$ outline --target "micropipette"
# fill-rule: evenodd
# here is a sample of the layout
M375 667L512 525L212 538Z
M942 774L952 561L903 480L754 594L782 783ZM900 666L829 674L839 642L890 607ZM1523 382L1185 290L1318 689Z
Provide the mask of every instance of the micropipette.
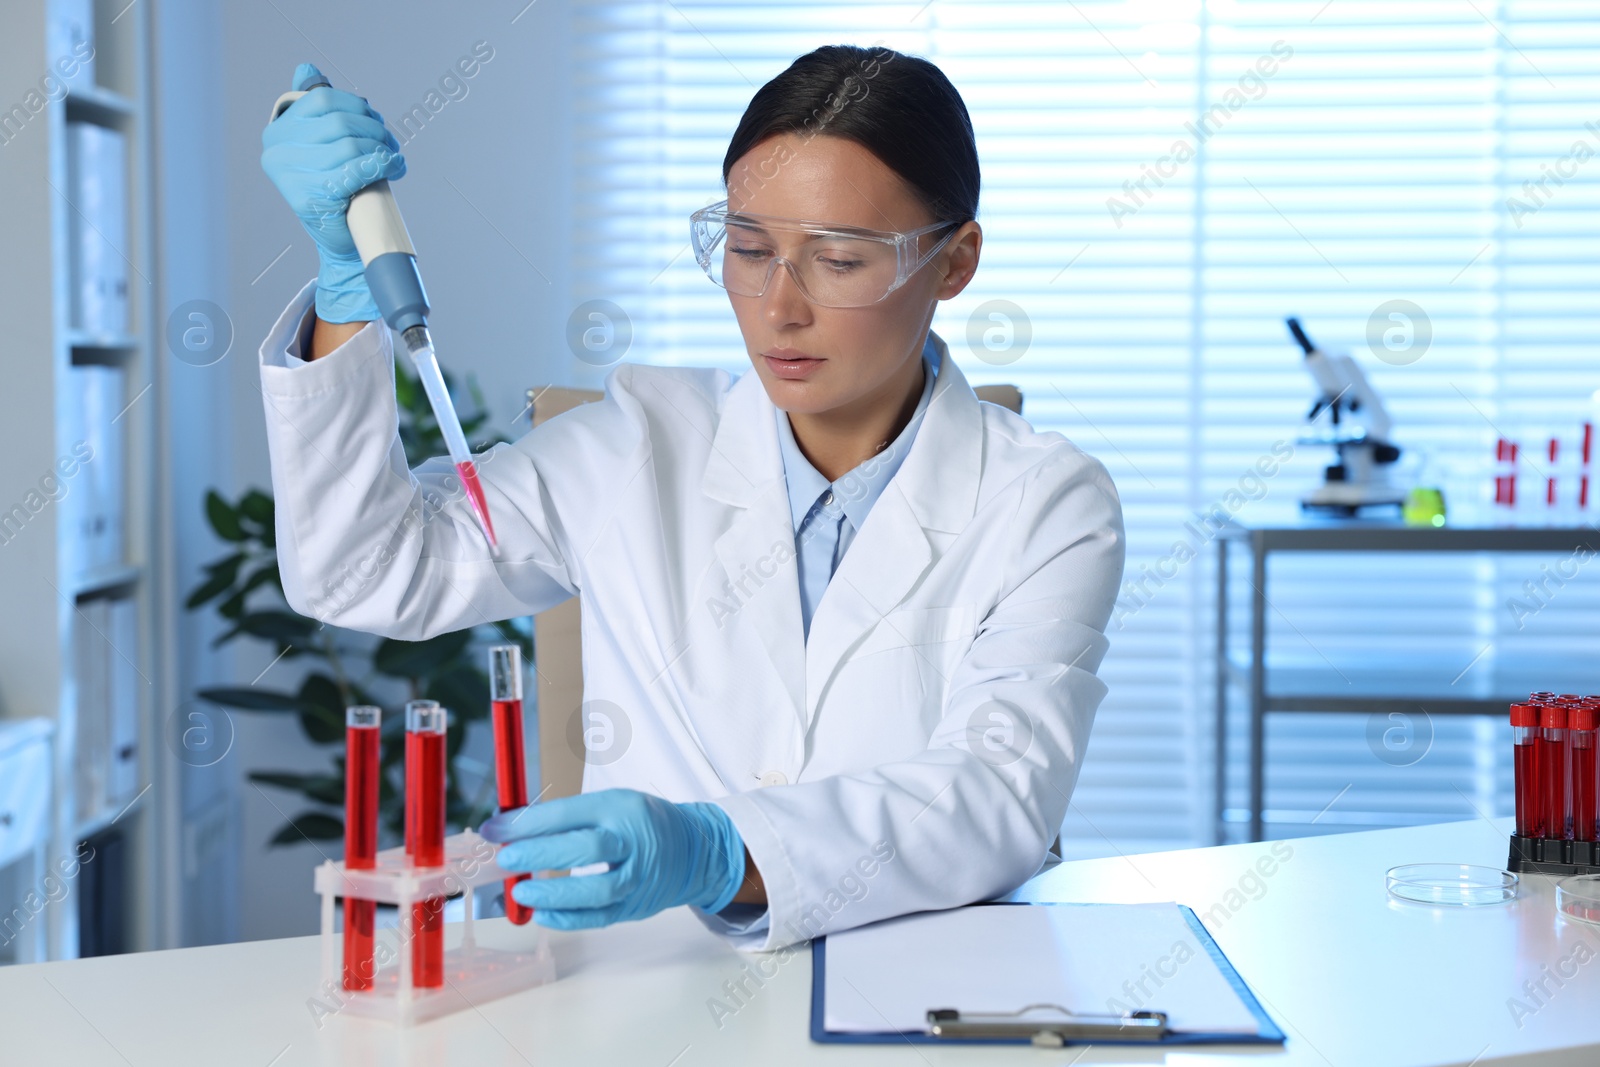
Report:
M387 179L371 183L352 195L346 210L346 221L363 264L367 285L388 327L400 334L427 396L468 499L492 553L498 556L498 546L475 463L439 367L427 324L429 305L416 263L415 251ZM331 86L325 77L300 90L283 93L275 102L269 122L312 88Z

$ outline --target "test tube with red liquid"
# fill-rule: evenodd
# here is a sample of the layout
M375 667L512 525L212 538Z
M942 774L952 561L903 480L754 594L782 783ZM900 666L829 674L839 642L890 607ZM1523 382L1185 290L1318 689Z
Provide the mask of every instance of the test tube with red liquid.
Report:
M1540 782L1544 797L1544 815L1545 831L1541 836L1557 839L1572 838L1569 769L1570 759L1568 721L1568 707L1563 704L1543 704L1540 709L1540 738L1537 744Z
M1589 701L1584 701L1569 709L1569 726L1570 775L1573 839L1583 841L1600 840L1600 828L1597 824L1597 802L1596 757L1597 725L1600 725L1600 707Z
M376 866L379 797L381 708L367 704L347 707L345 789L345 866L347 870L372 869ZM348 990L371 990L374 985L374 933L375 901L347 896L343 900L344 920L343 943L343 987Z
M406 853L415 867L436 867L443 866L446 813L446 712L435 700L413 700L406 705ZM415 902L412 907L412 985L419 988L442 987L444 975L444 897L434 897Z
M1516 507L1516 465L1518 457L1518 444L1500 436L1496 444L1496 462L1502 465L1497 472L1494 483L1494 502L1499 506Z
M1578 498L1578 505L1580 509L1588 507L1590 473L1594 438L1594 427L1592 421L1585 421L1582 425L1582 435L1580 447L1580 468Z
M1551 474L1547 475L1546 504L1552 507L1556 505L1557 499L1556 479L1554 473L1558 461L1559 447L1558 438L1552 437L1548 440L1547 453Z
M527 806L528 794L523 736L522 701L522 675L520 647L516 645L496 645L489 649L490 681L497 789L498 810L502 811ZM515 884L530 877L526 872L504 881L505 910L508 920L521 926L531 920L532 909L513 900L512 889Z
M1515 810L1516 835L1527 838L1546 837L1546 806L1541 780L1541 765L1538 757L1540 728L1539 704L1511 704L1510 719L1513 734Z

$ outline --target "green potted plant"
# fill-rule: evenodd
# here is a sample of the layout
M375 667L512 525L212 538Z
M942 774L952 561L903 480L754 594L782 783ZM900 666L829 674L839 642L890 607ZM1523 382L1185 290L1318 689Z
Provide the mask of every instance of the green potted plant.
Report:
M342 839L345 774L343 751L345 708L355 703L384 706L381 753L380 826L390 842L403 840L404 725L401 710L406 699L433 699L451 711L446 745L451 767L446 813L451 830L475 825L494 811L492 777L482 775L473 796L464 787L470 776L457 771L457 762L469 724L488 718L490 703L483 645L486 640L520 644L526 662L532 663L532 639L526 620L509 620L441 635L419 642L375 638L327 626L288 609L276 556L273 498L256 488L231 501L212 489L206 494L205 509L210 526L233 551L205 567L206 577L189 595L185 607L195 611L210 603L229 626L213 643L217 647L247 636L271 643L280 659L305 661L310 667L294 692L257 683L201 689L199 698L235 710L292 716L311 743L333 747L328 771L312 773L253 770L250 781L299 795L305 808L276 831L271 845ZM410 466L447 451L419 380L397 359L396 376L400 434ZM463 428L478 452L505 438L495 435L473 438L489 419L476 383L468 378L473 409L462 417Z

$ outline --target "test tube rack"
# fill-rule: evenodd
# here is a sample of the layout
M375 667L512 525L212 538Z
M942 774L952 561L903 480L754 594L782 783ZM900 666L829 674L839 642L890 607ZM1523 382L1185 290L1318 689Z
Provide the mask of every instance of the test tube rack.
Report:
M314 870L314 890L321 895L321 988L323 997L336 1000L338 1012L386 1020L404 1026L422 1022L555 980L555 967L546 929L537 928L535 945L529 950L513 951L478 945L475 932L474 888L499 883L511 875L495 862L496 846L470 830L445 838L445 865L420 869L409 865L403 847L379 851L375 868L348 870L342 862L326 861ZM392 931L396 943L391 947L381 935L376 941L374 988L360 992L342 988L342 937L335 927L336 901L341 896L397 905L400 922ZM464 893L464 922L446 927L460 926L460 944L444 952L445 984L436 990L412 987L412 946L408 918L416 901Z
M1514 834L1510 838L1510 849L1507 869L1514 872L1562 875L1600 874L1600 842L1547 838L1522 837Z
M1517 830L1533 827L1554 828L1563 836L1525 836L1514 831L1509 839L1508 871L1562 876L1600 874L1600 823L1595 814L1600 805L1600 786L1595 779L1596 709L1600 704L1594 697L1541 691L1510 707L1513 730L1533 730L1531 744L1550 744L1555 758L1542 772L1534 766L1531 749L1523 749L1530 736L1518 732L1517 752L1529 751L1528 761L1516 760ZM1522 781L1525 772L1534 775L1530 782ZM1540 732L1545 730L1547 741L1539 741Z

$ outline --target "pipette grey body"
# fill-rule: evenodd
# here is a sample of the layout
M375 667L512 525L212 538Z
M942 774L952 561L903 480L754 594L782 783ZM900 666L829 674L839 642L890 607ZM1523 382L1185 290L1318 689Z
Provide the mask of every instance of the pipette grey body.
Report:
M373 182L351 196L345 219L363 264L366 283L384 321L404 338L408 348L414 351L429 343L427 332L428 301L416 262L415 250L387 179ZM275 120L287 107L313 88L331 86L325 78L300 90L283 93L275 102L269 121Z
M436 418L437 424L493 557L498 558L499 551L471 451L438 365L427 326L429 307L415 259L415 251L387 180L379 179L353 193L346 208L346 221L363 266L366 283L378 310L389 327L401 335ZM305 92L330 84L323 78L303 89L285 93L275 101L268 125Z

